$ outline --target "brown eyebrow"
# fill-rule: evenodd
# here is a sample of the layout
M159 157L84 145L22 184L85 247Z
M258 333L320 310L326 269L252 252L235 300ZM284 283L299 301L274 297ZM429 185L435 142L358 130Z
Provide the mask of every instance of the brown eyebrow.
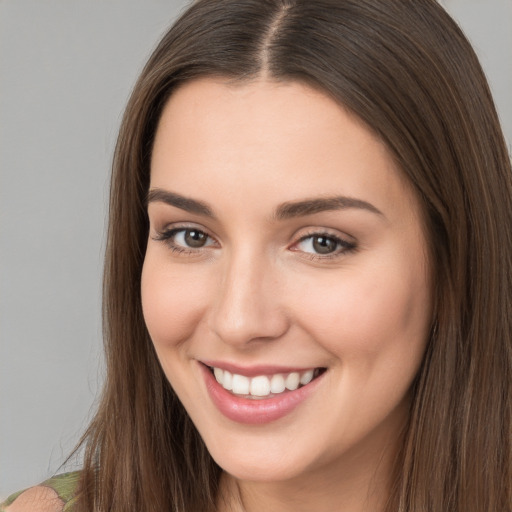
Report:
M333 197L306 199L307 200L285 202L277 207L273 215L274 219L279 220L310 215L325 211L332 211L351 208L356 208L366 210L379 215L384 216L381 211L371 204L365 201L353 198L342 196L334 196ZM161 202L178 208L188 212L212 218L215 218L213 211L207 204L201 201L185 197L176 193L157 188L149 191L147 197L147 204L154 202Z
M153 189L148 192L146 201L148 205L150 202L162 202L188 212L213 218L215 217L210 207L204 202L185 197L172 192L160 189Z
M278 220L284 220L290 218L310 215L325 211L331 211L351 208L355 208L367 210L378 215L384 216L383 213L371 204L365 201L353 198L342 196L335 196L331 197L307 199L305 200L282 203L276 210L274 216Z

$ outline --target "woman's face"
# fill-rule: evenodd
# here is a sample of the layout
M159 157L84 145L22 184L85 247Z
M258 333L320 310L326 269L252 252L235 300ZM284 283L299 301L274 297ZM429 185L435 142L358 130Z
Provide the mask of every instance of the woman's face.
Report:
M409 391L423 355L431 317L429 273L419 205L383 143L358 120L327 96L302 84L261 81L235 85L206 78L184 85L171 96L159 122L152 158L148 208L150 228L142 278L142 298L145 321L164 372L218 464L236 478L263 481L283 480L330 471L353 470L374 466L395 443L408 414Z

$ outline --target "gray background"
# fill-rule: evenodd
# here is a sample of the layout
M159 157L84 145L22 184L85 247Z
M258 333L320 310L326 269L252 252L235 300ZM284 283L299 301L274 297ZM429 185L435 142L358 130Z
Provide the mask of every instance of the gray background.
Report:
M87 424L102 377L100 309L101 273L109 168L118 125L128 93L149 52L169 24L187 3L183 0L0 0L0 498L15 490L39 482L57 470ZM490 80L509 145L512 140L512 0L444 0L445 6L459 21L476 48Z

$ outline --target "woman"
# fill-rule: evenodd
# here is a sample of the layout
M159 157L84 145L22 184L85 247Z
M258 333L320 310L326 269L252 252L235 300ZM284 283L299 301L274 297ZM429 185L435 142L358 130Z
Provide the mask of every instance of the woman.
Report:
M201 0L193 4L162 40L144 69L128 104L117 145L112 181L109 237L105 274L105 323L108 373L100 409L84 437L86 452L83 470L21 495L6 510L53 510L94 511L118 510L241 511L263 510L434 511L511 511L511 430L511 201L510 162L487 84L473 51L453 21L432 0L394 1ZM73 487L61 501L51 488Z

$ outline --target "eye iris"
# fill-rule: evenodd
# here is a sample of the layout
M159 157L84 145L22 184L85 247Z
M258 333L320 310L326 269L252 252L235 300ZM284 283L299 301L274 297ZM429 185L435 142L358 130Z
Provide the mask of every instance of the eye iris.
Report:
M186 230L184 235L184 239L186 243L189 247L196 248L203 247L206 243L207 239L207 235L201 231L195 230Z
M327 254L332 252L336 250L337 245L337 241L331 238L324 236L317 236L312 240L313 247L316 252L320 254Z

